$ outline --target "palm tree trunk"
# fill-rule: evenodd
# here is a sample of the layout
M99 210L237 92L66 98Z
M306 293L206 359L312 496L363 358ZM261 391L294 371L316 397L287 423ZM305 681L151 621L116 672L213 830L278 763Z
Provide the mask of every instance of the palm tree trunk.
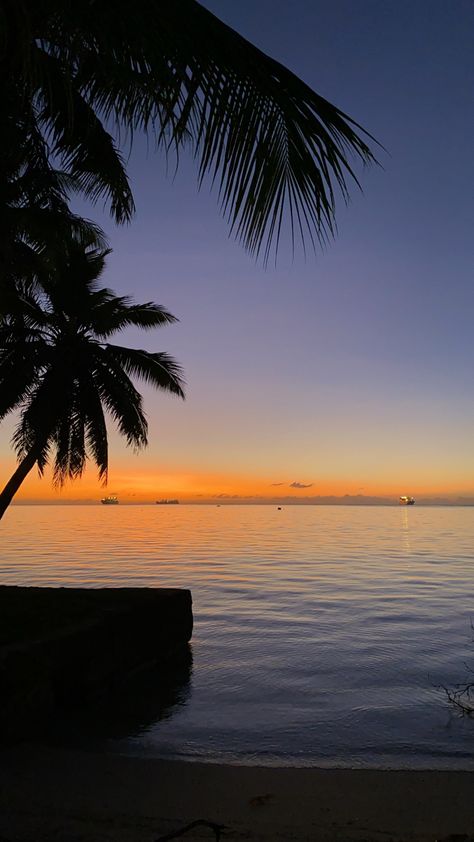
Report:
M20 463L12 476L5 486L3 490L0 494L0 521L5 512L22 483L36 462L40 452L40 448L36 446L31 449Z

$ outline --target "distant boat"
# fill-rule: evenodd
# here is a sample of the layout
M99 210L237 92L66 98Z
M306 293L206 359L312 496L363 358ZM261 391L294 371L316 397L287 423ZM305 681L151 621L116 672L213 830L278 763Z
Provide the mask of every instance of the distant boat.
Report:
M116 495L111 495L104 497L101 499L101 503L105 505L116 505L119 503L118 499Z
M415 504L415 500L413 497L409 496L400 496L399 500L399 504L402 505L413 505Z
M156 501L156 504L161 505L175 504L179 504L179 500L177 499L162 499Z

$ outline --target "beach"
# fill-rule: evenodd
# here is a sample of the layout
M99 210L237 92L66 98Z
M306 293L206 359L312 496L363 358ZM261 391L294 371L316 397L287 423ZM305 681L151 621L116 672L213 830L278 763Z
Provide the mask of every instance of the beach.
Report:
M157 839L201 818L227 827L221 839L246 840L449 840L459 842L474 838L474 773L451 771L408 771L282 768L229 766L101 754L25 745L2 751L0 775L0 836L2 840L41 842L45 840L138 842ZM203 826L184 835L187 840L215 839L212 830Z

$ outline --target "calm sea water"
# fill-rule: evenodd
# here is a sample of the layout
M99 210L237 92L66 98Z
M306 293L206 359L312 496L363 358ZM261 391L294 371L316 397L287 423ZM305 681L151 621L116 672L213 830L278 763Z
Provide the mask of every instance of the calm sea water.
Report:
M474 721L452 712L439 686L464 680L467 662L474 666L471 620L474 616L474 508L286 507L281 511L269 506L133 506L99 507L12 507L0 525L0 581L4 584L87 586L180 586L192 589L195 617L191 664L182 666L165 692L151 684L125 692L68 730L115 751L194 759L278 765L474 769Z

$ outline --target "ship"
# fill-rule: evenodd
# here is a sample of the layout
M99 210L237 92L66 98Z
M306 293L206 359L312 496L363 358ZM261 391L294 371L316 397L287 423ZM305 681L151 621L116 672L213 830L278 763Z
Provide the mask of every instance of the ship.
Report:
M156 501L156 504L160 505L175 504L179 504L179 500L177 499L162 499Z
M119 503L118 499L116 495L111 495L101 498L101 503L105 505L115 505Z
M416 500L412 497L403 495L405 496L400 496L399 500L399 504L402 505L414 505Z

